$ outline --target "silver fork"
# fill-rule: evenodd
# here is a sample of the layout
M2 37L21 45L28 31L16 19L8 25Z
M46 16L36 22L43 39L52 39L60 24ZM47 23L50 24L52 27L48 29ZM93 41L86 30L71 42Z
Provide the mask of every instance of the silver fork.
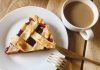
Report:
M71 70L70 63L69 61L65 59L65 56L59 53L52 53L49 57L47 61L54 65L56 68L56 70Z

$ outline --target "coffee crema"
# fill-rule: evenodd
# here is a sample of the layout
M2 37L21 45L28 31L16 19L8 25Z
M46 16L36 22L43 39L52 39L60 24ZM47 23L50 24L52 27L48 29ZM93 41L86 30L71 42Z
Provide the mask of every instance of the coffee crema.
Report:
M90 7L87 5L81 2L77 1L73 2L72 2L67 5L66 6L64 10L64 14L67 20L73 25L77 27L86 27L90 25L91 25L91 24L93 20L93 13Z

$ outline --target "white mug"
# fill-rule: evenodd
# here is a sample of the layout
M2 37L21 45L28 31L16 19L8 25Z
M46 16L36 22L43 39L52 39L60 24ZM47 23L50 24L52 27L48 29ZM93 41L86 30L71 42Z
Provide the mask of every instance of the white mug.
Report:
M75 31L80 32L81 36L86 40L92 39L94 36L94 34L92 30L91 31L91 27L95 25L99 17L99 13L97 7L96 6L92 1L88 0L70 0L68 1L66 0L63 5L62 7L61 14L61 18L65 26L69 29L73 31ZM89 6L91 9L93 13L93 22L88 26L83 28L79 27L77 27L73 25L65 18L64 11L65 7L70 3L75 1L78 1L83 3Z

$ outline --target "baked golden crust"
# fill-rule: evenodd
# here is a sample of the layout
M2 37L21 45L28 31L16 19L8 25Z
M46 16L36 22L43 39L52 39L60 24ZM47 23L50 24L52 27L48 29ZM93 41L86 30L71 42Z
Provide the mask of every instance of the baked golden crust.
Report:
M55 43L53 39L53 37L49 29L49 26L46 24L45 24L43 20L36 15L34 16L33 16L28 20L30 21L23 25L22 26L19 32L12 40L10 45L6 51L5 51L7 54L12 53L18 53L19 51L24 52L29 52L41 50L45 50L45 48L50 49L51 48L55 48Z

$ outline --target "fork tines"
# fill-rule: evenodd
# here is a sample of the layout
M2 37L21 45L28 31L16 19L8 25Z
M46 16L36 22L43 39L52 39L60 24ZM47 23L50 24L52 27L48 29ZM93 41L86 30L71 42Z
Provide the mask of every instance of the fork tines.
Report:
M48 58L48 60L47 61L51 63L55 66L56 66L57 70L63 70L68 66L65 66L69 63L68 62L65 58L65 56L59 53L52 53Z

